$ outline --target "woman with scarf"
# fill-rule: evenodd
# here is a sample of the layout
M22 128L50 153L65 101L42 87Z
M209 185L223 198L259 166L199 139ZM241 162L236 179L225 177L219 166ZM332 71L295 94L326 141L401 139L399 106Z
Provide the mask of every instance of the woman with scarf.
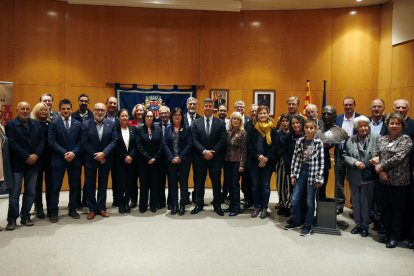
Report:
M276 162L279 160L280 155L279 151L280 147L280 141L279 136L269 115L269 111L267 106L259 106L257 111L258 119L253 128L249 129L247 142L248 156L248 160L252 182L252 187L254 206L254 210L251 216L253 218L257 217L260 213L260 218L264 219L268 215L267 211L270 195L270 179L275 167Z

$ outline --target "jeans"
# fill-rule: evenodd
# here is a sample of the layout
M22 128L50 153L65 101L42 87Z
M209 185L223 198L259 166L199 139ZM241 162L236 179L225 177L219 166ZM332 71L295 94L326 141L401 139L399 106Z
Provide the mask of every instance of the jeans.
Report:
M227 186L230 196L230 204L229 209L233 212L238 213L240 210L240 187L239 183L240 179L240 174L239 170L240 166L240 162L229 162L225 161L224 164L224 186Z
M36 193L37 169L33 168L23 172L13 172L14 181L14 185L11 190L9 194L9 203L8 216L7 218L8 222L15 222L19 216L19 200L22 186L23 178L24 180L24 191L21 211L20 216L22 220L26 220L30 218L30 211L35 199Z
M255 166L250 167L251 180L252 184L253 201L255 209L267 209L269 201L270 195L270 181L272 173L271 169L265 168L261 168L255 165Z
M296 224L301 224L301 200L302 194L306 192L306 204L307 206L305 224L308 225L312 225L314 216L315 204L315 194L316 190L314 185L308 185L308 178L309 170L307 169L301 168L297 182L293 190L292 199L293 219Z

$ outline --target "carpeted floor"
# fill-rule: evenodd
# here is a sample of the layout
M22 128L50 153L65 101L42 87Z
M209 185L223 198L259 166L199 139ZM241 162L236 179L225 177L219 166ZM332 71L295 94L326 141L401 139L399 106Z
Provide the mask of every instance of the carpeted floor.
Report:
M120 215L115 208L109 208L110 218L97 217L91 221L86 221L85 208L80 220L75 220L67 216L67 208L61 208L58 224L52 224L47 220L34 219L35 226L31 227L18 226L17 230L0 232L0 275L207 275L414 275L414 252L406 248L404 243L400 243L399 247L394 249L386 249L384 245L374 241L379 237L370 229L370 236L366 238L349 234L354 224L349 218L349 210L337 218L344 225L349 225L340 236L316 234L306 237L300 237L299 230L283 231L287 219L277 216L274 207L277 197L276 193L272 191L270 217L263 219L250 217L251 210L236 217L220 217L212 211L212 206L207 206L206 210L196 215L190 215L191 206L183 217L172 216L164 209L154 214L150 212L141 215L135 208L130 215ZM0 224L5 228L8 203L8 199L0 199ZM62 192L60 206L67 206L68 192ZM210 202L212 193L210 189L206 194L206 202ZM112 197L109 189L108 194L108 207Z

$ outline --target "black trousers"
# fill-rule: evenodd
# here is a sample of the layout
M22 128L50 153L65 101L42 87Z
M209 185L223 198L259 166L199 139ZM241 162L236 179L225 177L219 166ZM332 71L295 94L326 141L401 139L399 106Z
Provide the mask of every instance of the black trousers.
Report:
M151 209L157 209L158 200L159 178L159 166L158 161L149 166L146 161L141 161L138 166L140 182L139 209L148 209L148 197L149 199L149 205Z
M50 164L50 160L42 160L41 168L39 170L37 175L36 190L35 204L36 208L44 209L43 208L42 191L43 185L43 178L45 183L46 201L46 206L51 203L50 202L50 197L52 189L53 184L52 180L52 176Z
M398 240L402 238L402 232L404 221L404 212L406 208L407 204L407 194L409 191L409 186L399 186L383 185L383 190L384 192L381 197L383 202L382 205L384 208L383 212L383 216L385 228L387 235L394 239Z
M69 192L69 202L68 206L69 210L73 210L77 208L77 202L78 186L81 181L81 167L67 166L69 167L53 167L52 173L53 183L51 191L50 200L48 203L48 214L57 214L59 209L58 204L59 206L59 199L60 193L65 171L67 171L70 191Z
M162 206L165 206L166 202L165 188L166 188L167 168L167 166L165 160L164 160L165 156L163 156L164 158L160 158L159 164L159 182L158 193L159 191L158 198L158 204Z
M206 160L199 157L194 158L194 172L196 176L196 195L197 203L200 207L204 207L205 183L208 171L211 180L213 191L213 205L215 210L221 208L221 178L222 160L215 159L216 157L211 160Z
M119 199L118 194L119 196L120 175L116 166L112 166L111 171L112 186L113 198L113 203L115 204L119 204Z
M253 200L252 185L251 176L249 172L249 168L247 167L245 167L245 169L243 173L241 174L242 180L241 189L244 195L245 202L253 204Z
M171 204L174 206L178 206L178 182L180 187L180 205L184 207L188 199L188 177L191 164L189 160L184 160L178 165L170 163L167 164L168 176L169 194L171 198Z
M117 198L120 207L121 206L125 206L130 203L129 202L131 197L131 193L132 187L134 184L136 186L135 178L136 172L135 174L136 167L134 162L130 164L122 163L115 166L114 166L118 180L118 186L116 190L117 194L116 198ZM115 192L115 190L112 191Z

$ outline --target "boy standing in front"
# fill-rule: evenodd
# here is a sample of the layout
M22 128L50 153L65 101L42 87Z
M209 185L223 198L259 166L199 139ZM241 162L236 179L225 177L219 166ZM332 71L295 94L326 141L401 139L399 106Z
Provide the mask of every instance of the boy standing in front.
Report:
M306 119L304 128L305 132L305 137L299 139L296 144L292 160L291 179L291 183L294 187L292 197L293 221L284 227L287 230L296 228L301 225L301 207L300 200L303 194L306 193L306 199L307 207L305 223L301 231L301 236L305 236L310 235L313 231L313 221L315 206L315 199L316 189L320 188L324 183L323 172L324 167L323 142L314 136L317 129L317 122L313 119Z

